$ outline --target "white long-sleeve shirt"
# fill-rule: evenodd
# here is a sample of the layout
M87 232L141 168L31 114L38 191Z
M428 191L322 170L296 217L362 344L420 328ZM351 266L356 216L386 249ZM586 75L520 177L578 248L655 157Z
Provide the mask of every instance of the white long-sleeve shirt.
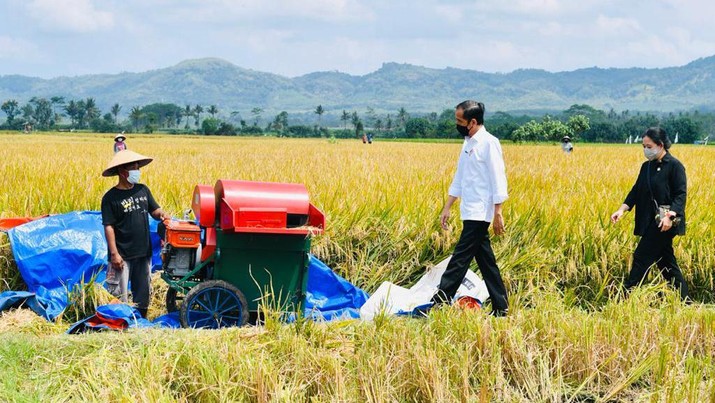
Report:
M460 210L461 220L470 220L492 222L494 215L494 205L503 203L508 197L505 169L501 146L498 139L492 135L483 126L471 137L466 137L459 158L456 172L448 192L450 196L461 198Z

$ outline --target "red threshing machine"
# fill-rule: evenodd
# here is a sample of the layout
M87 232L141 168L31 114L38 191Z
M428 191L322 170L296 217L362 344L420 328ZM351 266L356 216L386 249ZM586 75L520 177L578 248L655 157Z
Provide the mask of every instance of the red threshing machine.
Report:
M164 222L165 230L162 253L163 269L162 277L169 285L166 297L167 311L180 311L180 320L183 327L212 328L231 326L241 326L247 323L250 315L258 315L259 305L264 303L285 311L299 310L304 297L307 278L308 254L312 235L324 231L324 214L310 203L306 187L300 184L222 180L218 180L213 188L207 185L196 185L191 203L197 222L184 220Z

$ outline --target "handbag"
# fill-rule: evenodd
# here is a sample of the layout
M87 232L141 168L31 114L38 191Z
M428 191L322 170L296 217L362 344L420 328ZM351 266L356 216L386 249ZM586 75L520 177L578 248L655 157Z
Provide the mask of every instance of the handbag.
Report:
M667 214L670 210L670 205L659 205L655 199L652 190L651 186L650 165L651 165L649 161L647 169L648 176L647 181L648 187L651 197L652 202L654 203L655 211L655 220L657 225L660 226L662 220ZM671 220L672 222L672 227L675 227L679 225L682 217L677 216Z

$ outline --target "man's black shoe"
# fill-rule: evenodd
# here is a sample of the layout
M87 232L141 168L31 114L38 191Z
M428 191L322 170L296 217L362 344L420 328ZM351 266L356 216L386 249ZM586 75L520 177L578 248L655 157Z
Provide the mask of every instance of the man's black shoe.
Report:
M443 291L439 290L434 295L431 300L431 301L435 307L436 306L443 304L448 304L450 300L452 299L447 297L445 293Z
M428 304L421 305L413 309L412 313L411 311L411 316L416 317L427 317L430 311L437 305L430 303Z

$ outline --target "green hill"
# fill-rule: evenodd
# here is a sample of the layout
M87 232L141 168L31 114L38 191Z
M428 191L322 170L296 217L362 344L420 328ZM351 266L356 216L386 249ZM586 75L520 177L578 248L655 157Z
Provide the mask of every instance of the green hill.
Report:
M671 111L695 109L712 109L715 104L715 77L715 56L694 61L684 66L655 69L636 68L618 69L587 68L573 71L552 73L543 70L523 69L504 74L451 68L435 69L405 64L386 63L378 70L360 77L337 72L317 72L293 78L241 68L223 60L213 58L184 61L174 66L140 73L124 73L109 75L91 75L45 79L14 75L0 76L0 100L15 99L23 103L33 97L63 96L67 99L94 98L104 112L114 103L122 104L124 114L132 107L158 102L185 104L216 105L223 112L238 110L246 117L252 108L261 107L268 113L284 110L294 114L309 113L320 103L329 115L344 110L362 110L369 106L378 111L394 111L404 106L410 112L441 111L466 98L476 98L484 101L490 110L563 110L574 104L587 104L603 109L657 111Z

